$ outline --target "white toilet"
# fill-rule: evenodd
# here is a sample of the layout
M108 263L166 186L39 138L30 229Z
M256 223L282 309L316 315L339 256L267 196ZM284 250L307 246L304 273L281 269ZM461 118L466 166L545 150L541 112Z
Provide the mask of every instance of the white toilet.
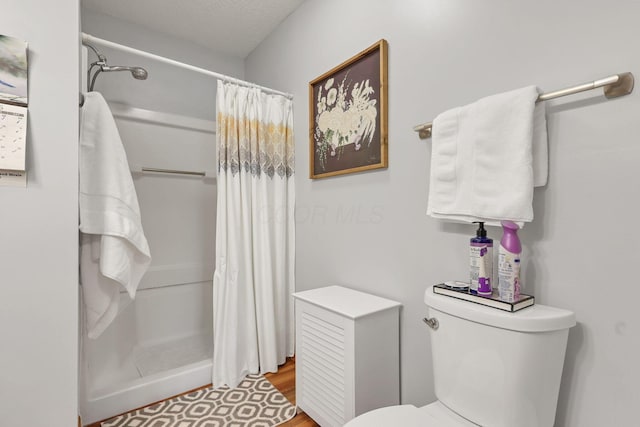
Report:
M536 304L515 313L511 313L437 294L429 287L424 294L429 319L435 390L437 401L420 408L410 405L393 406L374 410L361 415L348 422L344 427L433 427L483 426L488 427L550 427L554 425L558 395L569 329L575 325L575 314L569 311Z

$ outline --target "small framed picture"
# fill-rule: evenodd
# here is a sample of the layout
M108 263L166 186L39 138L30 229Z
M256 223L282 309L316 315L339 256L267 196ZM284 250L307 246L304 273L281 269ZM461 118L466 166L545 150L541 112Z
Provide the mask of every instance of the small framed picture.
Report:
M387 40L381 40L370 47L317 78L309 83L310 161L310 178L315 179L387 167L388 159L387 141L388 137L387 119Z

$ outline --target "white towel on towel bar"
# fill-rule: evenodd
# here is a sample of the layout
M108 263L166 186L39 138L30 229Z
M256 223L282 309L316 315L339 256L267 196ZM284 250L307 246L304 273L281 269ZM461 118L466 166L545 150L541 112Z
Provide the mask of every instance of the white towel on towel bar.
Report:
M139 205L124 149L115 123L108 106L102 95L96 92L85 93L85 101L81 110L79 164L79 205L81 240L80 259L80 274L85 311L86 330L90 338L97 338L117 315L121 289L125 290L132 300L135 296L137 287L151 260L149 247L142 228Z
M511 220L522 224L533 220L533 187L546 185L548 172L547 134L544 102L536 104L538 93L535 85L487 97L465 106L454 108L437 116L433 123L431 168L427 214L437 218L463 222L483 221L491 225L499 225L500 220Z

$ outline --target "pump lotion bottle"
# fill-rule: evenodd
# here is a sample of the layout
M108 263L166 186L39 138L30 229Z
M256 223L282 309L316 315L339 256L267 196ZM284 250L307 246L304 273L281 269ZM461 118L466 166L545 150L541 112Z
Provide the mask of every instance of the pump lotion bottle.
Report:
M475 294L486 295L491 295L492 291L493 275L493 240L487 237L487 233L484 227L484 222L473 222L479 224L479 228L476 232L476 236L470 239L470 292Z

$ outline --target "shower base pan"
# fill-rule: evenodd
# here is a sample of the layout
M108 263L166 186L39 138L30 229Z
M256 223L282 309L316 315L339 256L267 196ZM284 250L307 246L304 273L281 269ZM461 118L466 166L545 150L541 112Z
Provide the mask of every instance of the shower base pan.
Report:
M210 383L212 374L211 347L208 343L209 339L201 335L197 335L157 344L141 346L135 349L129 359L138 374L138 378L116 385L105 386L91 390L88 397L84 403L82 413L84 425L103 420Z

